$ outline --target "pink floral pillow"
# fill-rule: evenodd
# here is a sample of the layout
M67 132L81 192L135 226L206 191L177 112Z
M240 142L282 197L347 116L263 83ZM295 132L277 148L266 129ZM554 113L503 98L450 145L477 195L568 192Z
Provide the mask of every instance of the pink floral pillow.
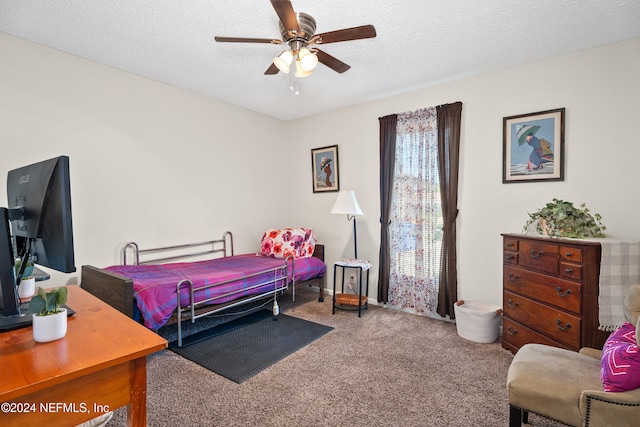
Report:
M260 250L257 255L269 256L279 258L285 258L289 256L296 258L307 258L312 256L315 248L316 240L313 230L310 228L286 228L284 229L271 229L266 231L262 239Z
M640 388L640 347L636 339L636 329L631 323L627 322L609 336L602 351L601 366L601 374L604 390L608 392L621 392Z

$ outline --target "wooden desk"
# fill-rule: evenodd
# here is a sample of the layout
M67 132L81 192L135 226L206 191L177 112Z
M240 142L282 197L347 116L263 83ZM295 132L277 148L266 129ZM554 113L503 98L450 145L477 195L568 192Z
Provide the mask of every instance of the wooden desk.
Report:
M128 426L146 426L146 356L165 348L168 344L163 338L127 317L77 286L70 286L67 305L77 312L68 319L68 331L64 338L50 343L34 343L31 327L0 333L0 405L0 426L31 426L36 425L61 426L72 426L96 417L111 410L128 404ZM7 413L7 408L21 411Z

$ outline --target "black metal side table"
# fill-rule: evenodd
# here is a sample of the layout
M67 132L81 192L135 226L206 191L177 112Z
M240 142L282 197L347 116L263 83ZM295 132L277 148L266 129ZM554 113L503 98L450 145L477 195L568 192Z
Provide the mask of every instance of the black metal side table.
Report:
M361 313L363 309L368 309L369 272L372 266L369 261L356 259L342 259L334 263L333 298L333 303L332 314L335 314L336 309L348 311L358 311L358 317L361 317ZM358 270L358 295L354 294L349 294L344 292L345 278L345 268L352 268ZM336 279L338 266L342 269L341 293L336 293ZM363 296L363 276L366 271L365 289L365 293Z

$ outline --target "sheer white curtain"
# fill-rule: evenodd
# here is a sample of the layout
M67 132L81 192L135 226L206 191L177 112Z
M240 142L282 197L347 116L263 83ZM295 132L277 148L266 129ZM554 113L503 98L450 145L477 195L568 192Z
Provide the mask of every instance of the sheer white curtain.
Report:
M437 317L439 280L442 246L442 229L443 225L438 170L438 148L437 115L435 106L411 112L398 114L395 165L389 236L390 256L390 272L388 306L410 312Z

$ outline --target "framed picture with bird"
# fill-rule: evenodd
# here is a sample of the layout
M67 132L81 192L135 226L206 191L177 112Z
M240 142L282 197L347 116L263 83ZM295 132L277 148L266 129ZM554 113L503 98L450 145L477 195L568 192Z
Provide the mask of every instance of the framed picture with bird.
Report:
M564 108L555 109L506 117L503 118L503 183L533 182L540 181L564 181Z

